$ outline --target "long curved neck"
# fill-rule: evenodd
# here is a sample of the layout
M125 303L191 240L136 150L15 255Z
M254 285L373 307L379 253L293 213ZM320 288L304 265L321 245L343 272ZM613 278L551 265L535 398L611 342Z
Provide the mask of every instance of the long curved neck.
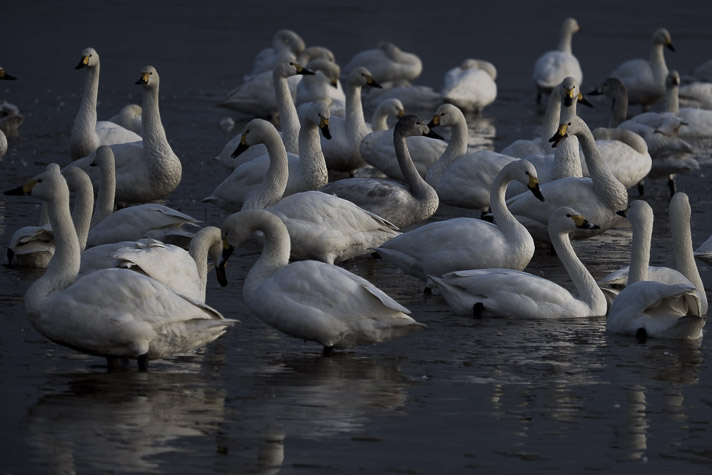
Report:
M612 109L608 127L615 128L627 119L628 105L628 99L626 91L619 91L612 99Z
M668 68L667 68L664 56L663 45L661 44L654 43L651 45L650 56L650 60L656 79L662 83L665 79L668 73Z
M262 209L279 201L282 197L286 188L288 177L288 160L286 150L280 137L275 133L268 136L264 143L269 156L269 166L261 186L258 191L249 197L243 204L242 209Z
M289 87L287 78L280 73L276 68L273 72L273 81L276 95L279 114L280 128L282 135L282 139L286 149L289 153L299 154L299 149L298 136L300 125L297 112Z
M562 52L572 54L572 41L573 31L566 24L562 28L558 48L558 50Z
M574 251L567 233L552 233L551 238L551 242L555 250L577 290L579 300L583 301L593 310L594 314L601 315L605 314L606 306L605 296L586 267L577 256Z
M270 220L271 221L264 221L258 225L254 226L253 231L262 231L264 234L264 243L262 253L250 270L244 282L243 293L246 295L253 292L263 281L273 275L276 271L289 264L290 248L290 238L285 226Z
M616 211L625 209L627 202L627 191L623 185L619 182L604 160L599 151L594 138L590 131L586 130L575 134L579 139L584 155L586 163L596 193L610 210ZM625 203L621 202L625 199Z
M161 120L159 108L159 90L157 86L144 89L142 101L142 110L143 144L146 151L157 156L163 156L170 149Z
M39 316L41 306L45 298L57 291L61 291L69 286L75 281L79 271L80 261L80 248L78 239L69 210L69 195L65 188L64 192L56 194L53 200L48 202L48 211L54 236L55 253L49 263L44 275L32 284L25 294L25 304L26 312L31 319Z
M492 189L490 204L491 210L498 227L506 237L523 232L528 235L528 231L512 214L506 206L506 191L507 187L512 180L511 174L498 173L492 185Z
M76 187L75 194L75 203L71 214L73 223L76 230L81 252L85 249L90 228L94 204L94 197L92 184L88 176L85 176L80 184Z
M546 181L552 181L560 178L571 177L579 177L583 176L579 151L579 141L577 136L569 137L558 146L554 151L554 160L552 164L551 173Z
M361 86L356 84L351 84L347 83L345 90L345 121L347 133L353 139L359 140L365 136L369 131L368 127L365 122L363 108L361 98Z
M436 205L437 208L437 194L433 188L427 183L423 179L418 172L414 164L408 149L406 141L407 137L395 134L394 137L394 145L400 169L410 189L412 195L419 201L430 202L433 198L434 194Z
M556 86L551 93L547 106L542 124L542 134L541 136L543 140L547 140L555 134L559 126L562 100L561 102L561 95L560 86Z
M458 159L467 153L467 149L469 138L468 128L464 115L459 114L455 122L451 124L451 136L447 146L440 158L434 163L429 168L426 176L427 182L434 186L438 186L441 179L446 170Z
M372 116L371 125L372 131L377 131L388 130L388 123L387 125L388 114L384 110L379 107L375 111Z
M115 168L114 160L110 160L105 163L100 163L100 184L94 211L92 218L92 225L95 225L113 213L114 209L116 181Z
M98 140L95 132L97 120L97 114L96 107L97 103L100 68L98 64L96 66L87 68L82 98L79 109L75 118L71 134L72 142L71 150L72 158L80 158L87 155L98 146Z
M203 302L205 299L208 271L208 258L211 248L215 247L222 248L222 241L220 228L210 226L203 229L196 234L191 241L189 249L189 253L195 262L197 271L199 278Z
M695 285L701 297L704 297L702 304L703 315L707 312L707 300L704 286L694 259L690 222L690 214L689 209L681 210L677 209L670 213L670 221L672 236L672 242L676 269Z
M321 145L318 126L309 121L303 124L299 132L299 148L301 151L299 159L299 173L305 189L315 190L320 188L328 183L328 171Z
M652 235L652 226L653 224L651 219L645 219L639 223L635 223L633 231L631 246L631 256L628 280L627 285L640 281L648 280L648 273Z

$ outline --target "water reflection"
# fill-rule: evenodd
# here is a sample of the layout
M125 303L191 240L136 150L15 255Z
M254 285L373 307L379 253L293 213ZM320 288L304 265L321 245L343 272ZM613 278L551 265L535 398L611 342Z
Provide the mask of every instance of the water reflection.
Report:
M225 390L206 386L198 374L178 373L148 373L126 372L122 373L88 374L79 376L53 375L46 383L47 387L60 387L67 384L63 390L45 395L29 408L22 425L26 442L36 455L35 463L43 466L50 472L63 474L122 471L147 473L158 471L163 463L161 458L178 452L196 457L201 454L213 456L215 452L214 436L225 415Z

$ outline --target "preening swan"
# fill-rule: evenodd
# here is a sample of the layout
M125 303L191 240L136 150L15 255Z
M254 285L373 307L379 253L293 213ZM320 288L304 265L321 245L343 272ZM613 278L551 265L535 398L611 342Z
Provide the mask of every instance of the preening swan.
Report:
M684 339L699 339L702 335L702 328L705 323L701 307L701 300L695 285L682 275L674 276L675 270L662 268L656 273L648 275L648 264L652 235L653 213L652 208L645 201L637 200L632 202L626 216L633 226L633 239L631 249L630 273L628 277L628 285L616 296L611 305L606 323L607 331L635 335L639 337L649 337ZM668 269L664 275L661 269Z
M563 318L597 316L605 315L607 310L605 297L586 267L577 257L570 242L568 235L577 229L595 227L574 210L567 207L561 207L553 213L549 222L550 239L559 257L578 292L578 297L565 288L551 281L535 275L511 269L478 269L452 272L439 277L429 275L434 287L438 288L452 310L459 315L488 315L512 318Z
M330 138L330 110L324 101L318 101L300 106L301 126L299 133L299 155L287 154L285 147L274 126L270 123L261 119L254 119L246 125L240 137L240 143L234 151L235 157L255 144L263 143L269 152L244 163L238 167L202 201L210 202L223 209L234 212L243 209L261 208L274 204L282 198L298 192L317 189L328 183L328 174L319 138L319 130L326 139Z
M580 85L582 83L583 75L579 62L572 52L572 38L574 33L580 31L580 27L574 18L566 18L562 24L558 48L545 53L538 58L534 66L533 80L537 88L537 103L540 103L542 93L549 94L565 77L570 76Z
M86 69L86 78L81 103L74 121L70 139L70 153L72 160L87 156L93 152L101 145L109 145L130 142L140 142L143 137L113 122L107 121L97 121L97 103L100 69L99 54L92 48L87 48L82 51L81 59L75 69Z
M394 129L394 145L399 165L406 180L407 186L390 180L370 178L350 178L333 181L323 187L321 191L352 201L362 208L383 218L400 228L426 220L435 213L439 204L438 196L434 189L421 178L411 158L406 139L411 136L427 136L438 138L418 116L406 115L399 120Z
M199 302L177 293L154 279L127 269L110 269L100 270L77 279L80 262L79 241L69 213L69 194L66 182L58 171L50 169L25 186L25 192L47 202L50 221L54 232L56 251L44 275L31 285L25 294L24 307L29 320L39 333L54 342L84 353L106 357L110 363L120 358L136 358L141 371L147 369L149 359L163 358L191 351L218 338L237 321L224 319L219 312Z
M491 190L492 212L497 225L478 219L462 217L429 223L395 237L374 250L386 260L404 271L426 281L428 276L440 276L451 271L481 268L508 268L522 270L528 265L534 253L535 248L533 239L525 228L507 210L504 197L508 184L515 180L521 183L543 202L544 198L539 191L536 169L529 161L517 160L506 165L497 176Z
M364 67L369 70L375 79L380 83L387 85L404 81L410 82L419 77L422 71L422 62L418 56L412 53L405 52L393 43L384 41L379 43L377 48L362 51L353 56L343 69L349 72L358 67Z
M180 183L182 172L181 162L170 147L161 121L158 101L159 77L154 66L147 66L142 69L137 84L143 87L142 115L143 133L143 142L124 143L110 145L115 157L116 177L116 203L124 205L159 200L164 198L175 190ZM97 186L99 179L97 170L92 171L90 167L95 159L95 151L89 155L73 162L68 166L78 166L84 169L92 178L93 183Z
M609 75L620 79L624 85L628 95L629 104L641 104L645 110L651 105L662 101L665 96L665 81L668 71L664 56L663 46L675 52L670 34L666 28L659 28L653 33L649 59L631 59L617 66Z
M225 260L230 254L230 248L239 246L257 231L264 233L264 245L262 253L245 278L243 286L243 295L252 312L269 325L293 337L322 344L326 355L333 350L383 342L406 334L424 327L407 315L409 311L368 281L339 267L316 261L301 261L289 263L290 247L287 229L279 218L265 210L247 210L229 216L222 225L223 240L231 246L224 255ZM219 267L225 267L222 260Z
M455 105L465 112L479 114L487 106L494 102L497 96L496 78L497 74L496 68L492 63L482 60L467 58L458 66L449 70L445 75L441 91L441 95L444 101Z
M305 49L305 43L301 36L292 30L286 29L280 29L274 33L271 47L262 49L255 57L251 73L246 77L253 77L263 72L272 71L276 64L285 61L296 60L297 56Z

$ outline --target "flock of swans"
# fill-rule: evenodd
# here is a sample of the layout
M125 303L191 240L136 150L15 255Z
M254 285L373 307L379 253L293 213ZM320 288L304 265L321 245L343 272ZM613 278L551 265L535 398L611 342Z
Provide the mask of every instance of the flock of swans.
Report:
M151 360L192 351L214 341L237 323L206 303L206 284L212 267L221 285L228 285L227 263L234 249L255 238L263 250L241 284L245 303L262 321L288 335L322 345L323 352L392 340L423 328L410 311L372 283L337 264L367 254L420 279L428 292L440 294L455 315L542 319L605 316L608 331L647 337L701 339L707 308L707 296L694 259L710 262L712 238L693 253L688 196L674 189L673 175L700 167L692 157L694 139L712 137L712 111L702 108L705 76L683 93L679 73L666 67L662 47L673 49L669 32L661 27L652 36L650 57L620 64L591 94L604 94L613 104L609 127L592 129L577 113L577 104L590 105L580 87L584 76L571 44L579 25L572 17L563 22L558 49L544 53L535 63L533 78L538 103L548 96L540 137L523 137L499 151L470 148L467 118L496 102L496 67L487 61L469 58L445 74L442 91L410 84L422 73L422 60L387 41L357 54L341 68L328 48L306 45L298 34L288 29L275 32L273 45L257 54L252 71L219 103L250 119L238 135L228 141L214 162L226 169L226 177L203 202L227 212L223 225L201 227L197 219L160 203L184 180L180 159L169 145L160 115L158 70L150 65L140 69L136 85L142 87L142 105L129 104L108 121L96 119L100 65L98 51L86 48L76 68L86 74L83 93L69 141L69 159L63 167L54 163L6 195L30 195L44 203L38 224L17 229L8 246L9 265L47 268L25 293L24 309L32 325L47 339L84 353L105 357L111 366L135 359L143 371ZM670 218L676 269L649 267L653 212L643 199L629 200L629 191L651 176L670 177ZM597 281L573 250L572 239L591 239L628 221L632 229L631 265ZM535 252L535 241L550 243L576 291L525 271ZM482 212L482 218L460 217L431 221L441 203ZM627 105L641 105L646 109L664 101L665 111L631 115ZM430 108L433 113L424 118L405 112ZM8 148L5 136L0 134L0 155ZM370 125L364 118L368 108L374 111ZM13 79L0 68L0 79Z

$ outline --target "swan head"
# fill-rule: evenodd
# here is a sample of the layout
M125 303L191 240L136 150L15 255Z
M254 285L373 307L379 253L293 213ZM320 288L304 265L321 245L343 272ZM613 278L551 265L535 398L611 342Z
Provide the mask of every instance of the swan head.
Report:
M281 29L274 34L273 41L273 46L276 49L285 49L285 48L296 56L305 49L305 43L301 36L289 29Z
M231 156L234 158L244 152L250 146L259 143L264 143L275 138L280 142L279 134L273 124L263 119L253 119L245 126L242 132L240 143Z
M338 89L339 85L339 79L341 72L340 66L334 62L325 58L317 58L309 61L307 64L307 68L313 71L322 73L322 74L328 81L331 86Z
M105 169L109 167L113 168L115 165L115 157L113 151L110 146L106 145L102 145L96 150L95 155L94 161L89 166L97 166L101 169Z
M670 70L666 78L666 87L670 89L680 86L681 81L679 73L675 70Z
M552 148L554 148L561 144L569 135L579 135L581 136L590 135L590 130L584 121L579 117L575 115L570 115L566 118L567 122L560 124L558 130L548 141L552 143Z
M465 120L464 114L462 112L458 107L452 104L444 104L439 106L430 122L428 123L428 127L445 126L452 126Z
M351 71L347 79L348 83L354 86L362 87L363 86L368 86L378 88L382 88L382 86L375 81L372 76L370 72L367 68L362 66L358 66Z
M5 195L19 195L32 196L40 199L44 201L49 201L52 199L64 188L67 200L69 193L66 180L61 174L59 165L55 164L50 164L45 171L41 173L23 185L4 192Z
M604 95L615 102L624 98L627 100L627 92L623 83L619 78L613 77L609 77L597 88L587 93L590 95Z
M652 39L653 44L657 44L662 45L666 47L672 51L676 51L672 43L670 34L666 28L659 28L654 32Z
M630 222L634 229L637 229L645 227L647 223L652 223L654 219L654 214L650 205L646 202L642 200L633 200L627 210L617 211L617 214L624 217Z
M149 65L142 68L139 79L134 83L149 88L156 88L159 83L159 77L157 72L154 67Z
M419 117L415 115L406 115L399 119L394 128L394 139L396 140L399 138L403 139L410 136L424 136L444 140L441 136L432 131L424 121Z
M335 64L335 56L331 50L325 47L319 46L311 46L306 48L298 54L297 59L298 63L309 65L310 62L315 60L322 59Z
M5 72L5 71L1 66L0 68L0 79L9 80L16 80L16 78Z
M507 173L523 185L538 199L543 202L546 201L539 187L538 177L536 169L532 163L527 160L515 160L504 167L503 170L507 168Z
M316 74L311 70L306 68L296 61L292 60L293 61L286 61L276 64L273 70L273 77L278 78L286 78L297 75L311 75Z
M583 95L580 91L577 81L573 77L569 76L562 81L560 88L564 106L567 107L571 107L574 103L576 101L581 104L591 107L593 106Z
M75 69L82 69L86 67L95 67L99 65L99 56L97 52L92 48L87 48L82 51L80 60Z
M576 19L569 17L564 20L562 27L564 30L568 32L575 33L580 31L580 27Z
M563 206L557 209L551 216L549 220L548 227L550 234L567 234L577 230L578 229L586 229L591 230L600 228L599 226L588 221L579 213L572 208Z

